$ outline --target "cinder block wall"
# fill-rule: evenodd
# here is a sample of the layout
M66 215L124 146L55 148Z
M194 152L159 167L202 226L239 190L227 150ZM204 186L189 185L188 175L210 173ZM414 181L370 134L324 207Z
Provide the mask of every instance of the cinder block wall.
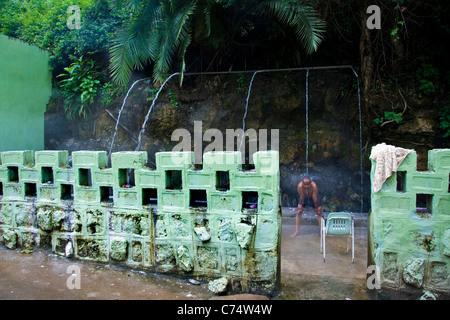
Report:
M156 153L156 170L146 168L147 152L121 152L112 154L109 168L106 151L73 151L71 166L68 151L8 151L0 154L0 241L9 248L24 247L47 247L57 254L82 259L122 264L138 268L150 269L160 273L171 273L208 280L224 276L229 276L232 292L254 292L270 294L276 292L279 284L280 259L281 217L279 198L279 168L278 151L258 152L254 154L255 170L242 171L240 152L212 152L203 154L203 169L194 167L194 152L168 152Z
M416 171L417 156L415 151L411 152L393 174L384 184L381 190L375 194L372 188L371 202L372 211L370 217L369 264L374 264L379 267L380 272L381 288L410 291L415 291L450 292L450 162L450 149L437 149L428 151L428 171ZM376 162L372 160L372 168L371 177L373 180Z

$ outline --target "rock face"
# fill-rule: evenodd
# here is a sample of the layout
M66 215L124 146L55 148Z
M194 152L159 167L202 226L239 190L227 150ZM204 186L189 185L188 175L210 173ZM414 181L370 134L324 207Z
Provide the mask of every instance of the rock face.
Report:
M247 249L249 246L251 242L254 229L254 225L247 223L240 222L242 223L236 223L235 226L235 231L238 243L243 249Z
M407 262L403 269L403 280L408 284L418 288L422 287L424 274L424 269L425 259L412 259Z
M198 227L194 228L194 231L198 237L202 242L206 242L210 240L211 239L211 235L210 234L207 230L206 227Z
M177 252L179 260L179 264L184 271L188 272L192 270L193 269L193 265L188 248L185 246L183 245L178 247Z
M248 105L245 129L255 130L258 142L265 140L258 130L267 128L267 148L272 146L272 129L279 130L280 178L282 206L296 207L298 203L297 185L308 169L308 173L318 185L324 211L360 211L361 196L365 198L365 213L371 203L367 162L364 177L364 195L361 195L358 100L357 93L354 89L354 74L345 72L322 71L314 71L309 80L308 147L306 143L306 117L305 80L304 73L258 73L254 79ZM178 142L171 141L172 132L182 128L190 132L192 144L194 140L194 121L202 121L202 139L197 139L195 144L201 143L201 152L210 145L211 140L207 139L207 129L217 129L224 135L221 142L216 141L225 151L227 142L225 137L227 129L241 129L249 83L252 75L244 73L245 84L239 83L236 75L186 77L182 87L173 85L177 79L172 79L166 84L172 93L171 97L178 102L178 107L174 108L166 89L161 92L149 118L146 130L142 137L142 150L149 151L149 164L155 164L155 151L171 151ZM109 150L111 138L116 122L102 108L93 108L97 112L81 123L76 121L69 122L62 117L48 115L46 124L48 149L89 150ZM151 97L149 85L141 81L131 91L119 121L128 131L120 127L114 145L113 152L136 150L136 137L141 129L148 106L147 99ZM123 101L118 101L116 111L112 105L107 108L116 116ZM245 148L247 155L251 143L246 141ZM305 157L308 149L308 165Z
M118 261L123 261L127 259L127 242L126 238L117 236L116 236L111 239L111 258Z
M218 279L210 281L208 285L208 289L212 292L218 294L226 292L229 280L225 277L223 277Z

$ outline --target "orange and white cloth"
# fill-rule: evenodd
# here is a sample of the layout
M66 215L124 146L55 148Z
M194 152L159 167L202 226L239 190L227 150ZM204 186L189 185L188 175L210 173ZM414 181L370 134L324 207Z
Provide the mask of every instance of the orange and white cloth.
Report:
M371 152L370 159L376 161L376 165L374 177L372 183L372 185L374 192L378 192L382 187L384 183L392 174L392 172L396 172L401 163L412 150L413 149L406 149L390 145L386 145L384 142L373 147Z

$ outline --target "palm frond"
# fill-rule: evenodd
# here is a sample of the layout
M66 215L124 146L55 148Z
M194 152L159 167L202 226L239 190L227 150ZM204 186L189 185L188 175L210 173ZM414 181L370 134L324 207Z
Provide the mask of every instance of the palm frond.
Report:
M180 79L182 82L184 69L184 56L187 48L191 41L190 17L194 14L196 7L196 1L183 1L173 1L163 10L164 14L163 19L163 30L158 31L161 36L158 48L158 53L155 62L154 70L153 72L155 80L162 81L166 78L173 58L177 50L181 62Z
M290 27L294 30L297 40L301 43L307 53L310 54L317 50L318 46L322 42L326 28L326 23L321 19L313 8L307 5L303 5L297 1L266 0L256 6L254 11L258 14L261 14L271 16L278 20L280 23Z
M152 27L158 19L158 12L159 0L149 0L138 9L136 13L124 26L118 33L110 49L110 70L113 80L118 83L124 85L128 82L131 76L133 69L142 69L145 64L150 61L154 53L150 44L152 38ZM134 5L138 6L139 0L134 0Z

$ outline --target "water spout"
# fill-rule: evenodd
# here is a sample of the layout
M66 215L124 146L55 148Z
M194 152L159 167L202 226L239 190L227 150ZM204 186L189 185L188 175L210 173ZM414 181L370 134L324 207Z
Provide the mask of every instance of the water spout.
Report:
M246 100L245 110L242 122L242 126L243 134L241 138L239 149L240 152L242 147L242 146L245 139L245 134L244 136L245 130L245 120L247 115L248 107L249 100L253 81L257 73L261 71L255 71L253 74L253 75L250 82Z
M359 116L360 142L360 171L361 175L360 180L361 186L360 184L361 200L361 206L360 210L361 214L363 211L363 207L364 203L363 196L364 187L363 186L363 156L362 135L362 120L361 107L360 90L360 86L359 79L358 75L354 69L352 67L352 70L356 76L358 92L358 98Z
M308 126L309 122L308 116L308 85L309 69L307 69L306 78L306 86L305 90L306 94L306 136L306 176L310 175L309 174L309 160L308 156L309 156L308 152L309 146L309 130Z
M135 151L139 151L139 150L141 146L141 137L142 135L145 131L146 124L148 120L150 114L157 100L160 93L164 87L165 85L173 76L178 75L181 73L177 72L169 76L163 83L157 92L154 99L153 100L151 105L146 116L138 137L138 143L136 148Z
M116 123L115 128L115 132L114 132L110 147L108 155L108 157L110 157L117 132L121 115L125 105L128 97L131 91L135 85L139 82L143 80L150 79L148 78L144 78L142 79L136 80L131 86L128 91L124 99L121 107L119 113Z

